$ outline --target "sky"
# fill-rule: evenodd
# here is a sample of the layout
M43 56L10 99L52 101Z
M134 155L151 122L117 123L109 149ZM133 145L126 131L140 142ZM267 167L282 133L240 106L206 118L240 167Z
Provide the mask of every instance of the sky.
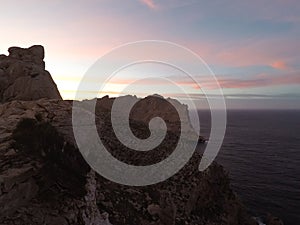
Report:
M253 0L249 1L233 0L224 1L220 0L203 1L197 0L129 0L125 1L107 0L54 0L50 1L28 0L20 1L13 0L1 2L0 15L1 32L0 37L0 54L7 54L7 49L12 46L29 47L38 43L45 47L46 55L45 59L46 69L50 72L64 99L74 99L79 84L84 75L93 64L101 57L120 45L143 40L162 40L178 44L187 48L194 52L204 60L215 75L223 91L228 109L300 109L300 2L296 0ZM156 93L180 99L184 102L185 96L172 84L155 78L163 77L175 82L177 86L181 87L198 102L206 101L203 91L181 72L167 65L147 64L144 65L134 65L119 71L113 79L106 82L101 94L115 96L128 93L143 96ZM82 98L91 98L99 93L98 87L92 79L89 90L81 94ZM139 79L144 80L134 84ZM188 62L187 66L194 67ZM195 71L195 76L200 75Z

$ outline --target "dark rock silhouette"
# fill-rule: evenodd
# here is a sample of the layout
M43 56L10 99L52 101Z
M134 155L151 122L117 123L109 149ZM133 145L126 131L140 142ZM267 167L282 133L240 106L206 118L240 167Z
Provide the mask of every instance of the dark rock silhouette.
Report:
M231 189L229 177L222 167L214 162L205 172L199 172L198 167L201 156L195 153L189 162L176 175L161 183L144 187L131 187L114 183L96 174L85 161L78 149L74 138L72 126L72 101L62 101L60 96L49 74L45 72L43 60L44 54L43 47L36 46L28 49L10 48L10 56L0 56L1 71L0 77L9 77L10 86L6 81L0 83L6 87L1 93L1 101L6 103L0 104L0 224L5 225L58 225L170 225L197 225L201 224L212 225L253 225L257 224L250 216L241 202ZM106 97L97 100L96 115L96 122L99 133L105 134L101 138L112 155L120 160L136 165L150 164L154 162L160 161L170 154L178 139L176 132L176 116L168 114L171 129L167 135L168 141L162 143L154 152L142 153L135 151L130 151L118 141L111 127L110 113L111 105L114 99ZM133 115L131 122L131 127L134 134L139 137L144 137L148 135L147 123L156 113L163 117L169 110L160 109L164 103L152 97L143 99L148 108L142 115ZM15 82L26 74L24 79L34 83L29 89ZM38 76L49 78L38 81L31 81L34 67L39 70ZM25 72L20 68L27 68L27 64L32 70ZM145 109L141 106L137 106L137 113ZM40 90L45 87L53 87L49 93L50 89ZM11 68L17 68L10 74ZM155 106L155 110L151 111L151 106ZM186 106L182 106L182 110L187 110Z
M0 55L0 102L5 102L15 100L37 100L42 98L57 99L61 99L60 94L49 72L45 70L44 55L44 47L37 45L29 48L28 49L16 47L12 47L8 49L9 54L8 56Z
M0 169L0 180L1 184L0 199L0 224L64 224L106 224L108 214L111 224L130 224L134 225L151 224L211 224L255 224L230 188L229 178L220 165L214 164L204 173L199 172L197 168L201 155L195 154L191 160L178 174L162 183L145 187L130 187L114 183L96 175L85 162L76 146L72 131L71 116L72 101L52 100L43 99L35 101L14 101L0 105ZM117 158L134 163L139 163L143 160L149 162L163 159L169 152L169 148L176 143L176 136L170 136L170 140L158 148L159 154L141 155L132 153L127 155L122 152L127 150L108 131L103 140ZM109 118L106 113L97 116L97 120L102 120L100 130L109 130ZM143 132L143 125L138 122L132 128L138 132ZM153 204L158 209L153 211Z
M268 214L266 220L266 225L283 225L282 219L281 221L279 218L278 218L270 214Z

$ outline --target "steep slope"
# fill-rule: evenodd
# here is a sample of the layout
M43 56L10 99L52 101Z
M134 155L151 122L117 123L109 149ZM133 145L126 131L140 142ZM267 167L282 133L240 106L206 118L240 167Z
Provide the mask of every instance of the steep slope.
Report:
M57 100L43 100L35 101L14 101L0 105L0 180L1 184L0 199L0 210L1 224L59 224L83 224L103 224L109 212L109 219L113 225L124 224L138 225L147 224L242 224L255 224L231 189L228 176L220 165L214 164L206 171L201 174L197 169L200 158L196 153L192 159L178 174L162 183L145 187L130 187L116 184L96 175L85 162L76 146L72 132L71 116L72 102ZM109 118L104 113L97 116L99 130L105 129L107 133L103 139L114 156L130 163L150 162L163 159L169 153L171 145L176 144L176 137L171 136L169 142L163 144L156 150L162 154L140 155L136 153L124 154L125 149L112 134L110 130ZM143 133L143 125L138 123L133 126L137 133Z
M253 225L257 223L247 214L246 209L231 189L228 175L220 165L214 163L205 172L199 172L198 167L201 156L196 152L189 162L174 176L161 183L144 187L132 187L114 183L96 174L85 161L77 147L72 128L72 101L63 101L49 73L45 71L44 62L44 50L42 46L34 46L27 49L15 47L9 49L9 56L0 56L0 219L0 224L7 225L38 225L42 224L51 225L142 225L200 225ZM134 165L149 165L161 161L171 154L178 142L180 128L177 113L165 99L159 96L148 96L135 106L130 116L130 125L133 133L140 138L147 138L150 134L147 123L155 116L161 117L166 121L168 130L165 138L159 147L147 152L137 152L124 146L117 138L112 127L110 114L112 104L117 99L105 97L96 101L95 119L98 132L102 141L111 155L124 162ZM184 115L183 120L187 130L191 129L188 115L187 107L175 100L171 100ZM126 96L131 99L136 97ZM90 124L81 124L86 126Z

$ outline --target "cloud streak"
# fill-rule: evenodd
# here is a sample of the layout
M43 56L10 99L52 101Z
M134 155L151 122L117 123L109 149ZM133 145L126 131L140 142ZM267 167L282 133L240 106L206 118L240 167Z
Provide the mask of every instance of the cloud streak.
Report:
M300 73L287 73L285 74L276 75L266 74L260 74L254 75L251 79L235 78L231 78L228 76L216 76L219 77L217 80L222 89L241 89L252 88L273 86L290 85L300 85ZM189 86L195 89L198 89L204 86L209 89L214 89L218 88L212 80L211 78L207 77L202 77L195 81L187 77L174 76L172 77L167 77L175 83L180 86ZM139 85L170 85L170 82L165 82L159 79L145 79L138 81L134 79L128 79L112 79L109 83L113 84L128 85L135 82Z
M275 99L273 98L280 99L299 99L300 95L298 94L289 93L287 94L281 94L275 95L277 94L272 95L256 94L224 94L224 97L228 99ZM207 95L207 96L204 94L199 93L199 94L190 93L187 95L183 93L167 93L164 95L168 97L175 98L184 99L191 98L195 100L200 99L198 100L205 99L208 97L217 98L221 96L210 94Z
M223 88L231 88L236 89L236 88L240 89L247 88L266 87L271 86L292 85L300 85L300 77L299 73L291 73L289 74L274 75L270 75L264 74L258 75L251 79L223 79L219 80L220 84Z
M283 61L276 61L270 65L275 69L284 70L289 69L288 65Z
M158 7L154 2L153 0L140 0L140 2L141 2L149 8L152 9L157 9Z

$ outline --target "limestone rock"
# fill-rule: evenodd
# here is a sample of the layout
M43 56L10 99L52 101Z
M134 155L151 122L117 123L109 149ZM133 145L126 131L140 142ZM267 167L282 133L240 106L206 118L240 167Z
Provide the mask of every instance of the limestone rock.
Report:
M130 95L119 97L118 101L122 100L124 107L127 107L128 103L132 102L137 101L137 102L132 108L129 115L131 120L137 121L147 126L147 130L151 119L157 117L161 118L165 122L167 130L175 134L180 135L180 132L187 134L191 141L198 141L199 143L203 143L207 140L205 138L198 135L195 131L190 121L190 119L187 105L182 104L175 99L167 98L155 94L143 98L139 98L135 96ZM97 100L96 114L106 113L110 112L115 101L115 98L110 98L106 96L102 98ZM161 122L155 123L157 124L152 123L153 127L160 130L164 127ZM118 117L122 121L126 121L127 118L122 119L124 116L121 109L123 108L121 104Z
M44 56L44 50L43 46L38 45L34 45L27 49L22 48L18 47L11 47L8 49L9 55L9 57L22 61L26 62L30 62L40 66L44 69L44 60L43 62Z
M223 167L215 163L202 173L197 169L202 156L195 153L189 162L175 175L160 183L144 187L131 187L115 183L96 174L85 161L77 146L73 133L72 118L72 101L63 101L49 73L45 71L44 58L44 48L40 46L33 46L27 49L16 47L9 48L9 56L0 55L0 225L57 225L158 225L217 225L251 225L256 224L240 201L230 188L229 178ZM187 130L191 129L187 108L178 101L155 95L141 99L131 96L124 96L130 100L141 100L134 107L130 116L131 131L139 138L146 138L149 134L148 123L154 116L163 118L168 128L165 140L152 151L142 152L130 149L120 143L115 134L111 123L110 112L115 99L107 97L97 100L95 116L96 127L106 148L115 158L129 164L138 166L149 165L160 162L171 154L178 142L179 121L178 112L183 115L182 120ZM273 217L268 224L275 225L276 221ZM92 126L81 121L85 127ZM87 105L92 101L85 101ZM119 113L122 117L122 108Z
M145 187L130 187L114 183L94 173L85 162L76 146L72 130L72 101L42 99L35 101L13 101L0 105L0 134L2 138L0 145L0 179L1 185L0 202L5 202L0 209L0 223L4 225L21 224L27 225L54 224L54 223L75 225L103 225L116 224L146 225L219 224L223 225L242 224L250 224L251 218L246 212L239 200L230 189L229 179L221 166L214 165L204 173L198 172L198 166L201 156L196 153L190 161L179 173L165 181L157 184ZM172 145L176 143L176 137L171 135L168 142L163 143L157 150L157 152L144 154L136 151L123 154L128 150L117 141L109 125L110 119L107 113L101 113L96 116L97 126L100 133L106 132L102 140L115 158L127 160L134 165L155 161L160 161L167 156ZM139 135L143 133L142 123L133 121L133 131ZM209 213L202 215L204 211Z
M43 46L36 45L26 49L27 48L12 47L8 49L9 55L7 56L2 55L0 58L0 103L15 100L35 100L43 98L56 99L62 99L56 85L53 80L49 72L45 70L44 55L44 50Z
M266 220L266 225L284 225L284 223L278 218L270 214L268 214Z

